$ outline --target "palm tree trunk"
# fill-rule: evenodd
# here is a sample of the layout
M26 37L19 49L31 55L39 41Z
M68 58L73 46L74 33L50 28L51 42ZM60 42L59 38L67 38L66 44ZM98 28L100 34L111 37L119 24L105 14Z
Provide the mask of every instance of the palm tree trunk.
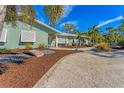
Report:
M2 5L0 5L0 38L1 36L1 32L3 28L5 15L6 13L6 6Z

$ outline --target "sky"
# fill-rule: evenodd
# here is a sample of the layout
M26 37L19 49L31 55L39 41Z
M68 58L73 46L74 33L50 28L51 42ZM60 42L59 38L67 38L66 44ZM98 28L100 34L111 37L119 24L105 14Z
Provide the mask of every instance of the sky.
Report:
M96 26L98 27L103 31L105 31L107 27L111 27L109 26L115 27L120 26L118 25L122 22L123 18L122 16L124 13L124 5L73 5L75 6L70 5L66 5L65 8L64 14L61 19L55 27L57 29L61 31L63 31L62 26L63 24L67 23L71 23L75 24L75 25L79 31L84 32L82 31L87 31L88 28L94 25L98 25ZM33 5L35 12L36 10L36 18L44 23L49 25L48 18L45 14L43 10L43 6L42 5L36 6L38 5L34 6Z

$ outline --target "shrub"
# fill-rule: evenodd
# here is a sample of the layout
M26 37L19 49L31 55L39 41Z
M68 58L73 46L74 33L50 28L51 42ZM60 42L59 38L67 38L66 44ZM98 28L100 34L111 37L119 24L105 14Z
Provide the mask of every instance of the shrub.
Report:
M26 48L24 49L32 49L32 45L30 43L26 43L24 47Z
M86 45L88 47L91 47L95 45L91 42Z
M113 49L110 48L110 44L108 43L100 43L96 45L97 52L98 51L111 51Z
M5 49L0 49L0 53L6 52L10 52L11 50L4 48Z
M44 49L45 47L45 45L41 43L40 43L37 48L40 49Z
M119 42L118 45L122 47L124 47L124 40L123 40Z
M7 68L4 64L0 63L0 75L1 75L6 72Z

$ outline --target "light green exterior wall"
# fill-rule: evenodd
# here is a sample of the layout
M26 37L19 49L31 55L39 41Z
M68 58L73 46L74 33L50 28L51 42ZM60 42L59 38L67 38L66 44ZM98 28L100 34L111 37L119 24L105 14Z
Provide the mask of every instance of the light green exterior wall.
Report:
M22 22L18 22L16 27L12 27L11 25L6 25L8 24L4 23L4 29L7 29L7 41L5 43L1 43L0 41L0 48L6 48L10 49L19 48L24 48L25 43L22 44L20 41L20 28L22 27L21 23L22 25ZM37 45L41 43L45 45L48 45L48 33L44 30L46 29L42 29L40 26L38 27L33 27L32 31L35 31L36 33L36 42L32 43L33 48L37 48L35 47L39 46ZM26 31L24 30L29 31L30 31L30 25L26 24L23 24L23 30ZM36 24L34 25L38 25L39 24Z

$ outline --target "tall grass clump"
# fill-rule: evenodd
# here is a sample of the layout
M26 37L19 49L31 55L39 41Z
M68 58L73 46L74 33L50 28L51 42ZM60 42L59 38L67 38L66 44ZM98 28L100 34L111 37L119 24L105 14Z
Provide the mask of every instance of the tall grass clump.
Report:
M108 52L112 50L110 47L110 44L108 43L102 42L104 43L100 43L96 45L96 50L100 52L103 51L107 51Z

